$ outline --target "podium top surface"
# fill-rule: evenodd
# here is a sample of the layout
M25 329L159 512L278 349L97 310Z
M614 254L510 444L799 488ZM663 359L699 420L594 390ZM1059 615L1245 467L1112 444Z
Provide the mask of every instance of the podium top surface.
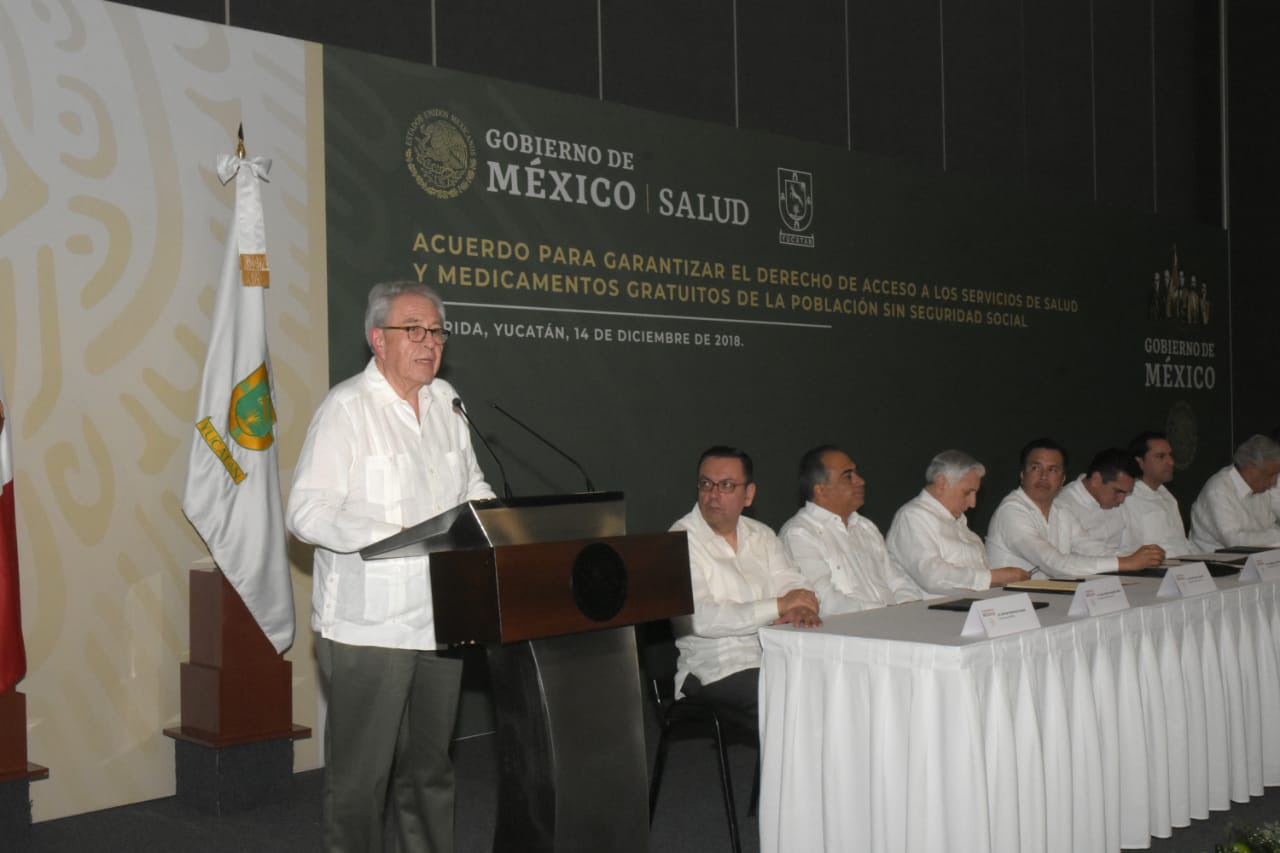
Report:
M565 495L547 495L506 499L498 498L466 502L361 550L359 555L365 560L425 556L433 553L567 540L625 535L625 503L623 492L585 492Z

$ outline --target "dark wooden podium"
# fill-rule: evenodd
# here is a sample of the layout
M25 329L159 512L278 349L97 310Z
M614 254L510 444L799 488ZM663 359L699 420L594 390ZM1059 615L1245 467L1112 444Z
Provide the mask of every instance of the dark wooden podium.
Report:
M685 533L626 535L623 494L612 492L469 502L360 552L365 559L429 555L437 639L442 643L487 645L502 762L494 847L496 853L648 853L648 793L642 698L632 624L693 612Z

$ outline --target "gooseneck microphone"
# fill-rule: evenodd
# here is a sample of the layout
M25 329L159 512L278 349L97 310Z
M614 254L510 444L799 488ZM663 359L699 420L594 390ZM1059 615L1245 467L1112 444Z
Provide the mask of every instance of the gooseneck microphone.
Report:
M466 412L460 397L455 397L452 402L453 411L462 417L496 463L502 478L504 496L507 500L513 498L513 496L504 467L500 459Z
M496 403L490 402L491 406L516 424L574 465L584 478L587 491L592 492L596 491L595 487L583 466L566 452Z

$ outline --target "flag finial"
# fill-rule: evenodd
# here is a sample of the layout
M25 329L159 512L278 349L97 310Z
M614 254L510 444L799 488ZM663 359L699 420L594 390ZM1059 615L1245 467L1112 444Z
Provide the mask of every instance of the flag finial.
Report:
M246 159L246 149L244 143L243 123L241 122L238 129L237 138L236 156L241 159Z

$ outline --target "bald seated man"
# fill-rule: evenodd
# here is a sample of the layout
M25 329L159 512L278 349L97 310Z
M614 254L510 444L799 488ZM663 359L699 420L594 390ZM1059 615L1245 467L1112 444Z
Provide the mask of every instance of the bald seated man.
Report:
M781 528L779 536L792 560L818 595L822 616L887 606L921 599L926 595L888 553L883 536L874 523L857 512L865 503L866 483L849 454L832 445L822 445L806 452L799 463L799 485L806 504Z
M982 590L1028 579L1030 573L1019 567L991 568L982 539L968 528L965 511L975 506L985 467L970 455L960 450L947 450L936 455L925 471L926 484L918 496L899 509L892 522L887 539L888 551L921 588L930 593L944 594L956 590Z
M1280 470L1280 444L1265 435L1255 434L1241 444L1234 453L1232 464L1209 477L1192 507L1190 540L1197 548L1205 552L1225 550L1233 546L1280 547L1280 525L1273 510L1269 490L1275 487Z

